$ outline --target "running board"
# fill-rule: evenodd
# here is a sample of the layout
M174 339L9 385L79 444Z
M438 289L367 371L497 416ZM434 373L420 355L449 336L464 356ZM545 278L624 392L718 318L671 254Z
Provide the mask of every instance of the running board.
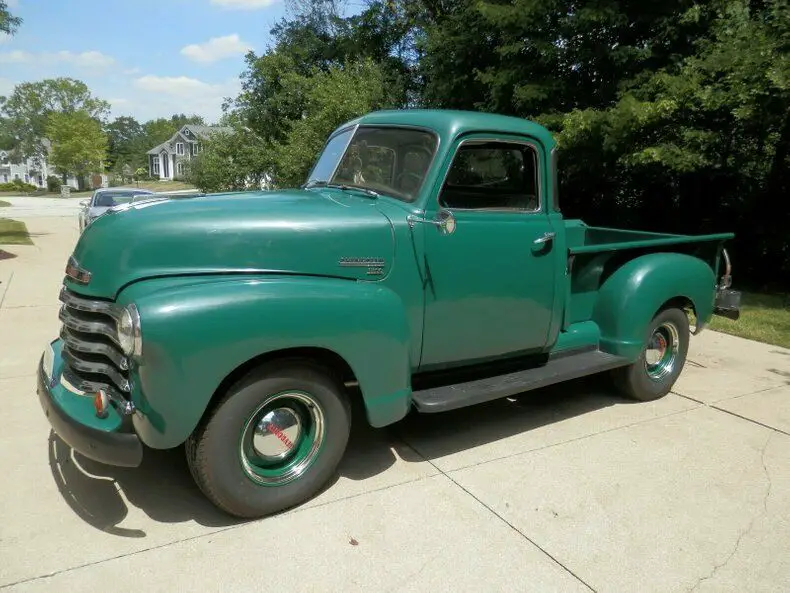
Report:
M594 350L551 359L544 365L534 368L471 381L426 389L413 392L412 399L418 411L422 413L438 413L515 395L531 390L628 365L629 361L625 358L605 353L598 350Z

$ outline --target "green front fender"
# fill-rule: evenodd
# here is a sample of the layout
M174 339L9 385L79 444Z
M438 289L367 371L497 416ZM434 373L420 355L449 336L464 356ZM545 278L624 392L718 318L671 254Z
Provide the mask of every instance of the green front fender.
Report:
M702 259L681 253L654 253L638 257L623 265L605 280L599 291L593 311L593 319L601 330L601 350L634 360L639 356L645 341L645 331L648 324L663 305L676 298L688 299L693 305L698 322L705 325L712 316L716 282L713 268Z
M224 277L152 280L130 285L119 297L121 303L135 302L140 313L143 343L143 355L133 379L133 399L140 413L134 416L134 426L144 443L153 448L169 448L181 444L196 427L217 388L232 371L257 356L285 349L309 347L328 350L342 357L352 369L359 383L370 424L381 426L397 421L407 414L411 402L409 346L409 328L401 300L392 291L378 284L314 277L263 277Z

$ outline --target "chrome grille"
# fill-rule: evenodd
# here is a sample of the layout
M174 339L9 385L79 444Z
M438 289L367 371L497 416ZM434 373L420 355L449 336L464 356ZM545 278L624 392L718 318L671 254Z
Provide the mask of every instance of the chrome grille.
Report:
M64 287L59 295L62 305L59 316L63 324L60 333L63 343L64 376L67 381L80 390L88 392L95 392L102 389L128 394L130 390L128 369L130 363L117 343L116 322L120 309L112 302L82 297Z

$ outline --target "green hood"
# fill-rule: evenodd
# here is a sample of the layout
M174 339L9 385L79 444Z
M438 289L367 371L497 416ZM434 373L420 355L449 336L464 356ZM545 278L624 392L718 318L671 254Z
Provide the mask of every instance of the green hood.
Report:
M165 276L244 272L311 274L377 281L387 275L393 260L394 241L391 221L379 210L376 200L336 190L292 190L279 192L257 192L226 194L139 204L123 211L106 213L88 227L78 241L73 256L79 266L91 273L90 283L82 285L67 279L69 287L86 295L114 298L122 287L137 280ZM378 258L384 262L377 271L355 261L340 262L345 258Z

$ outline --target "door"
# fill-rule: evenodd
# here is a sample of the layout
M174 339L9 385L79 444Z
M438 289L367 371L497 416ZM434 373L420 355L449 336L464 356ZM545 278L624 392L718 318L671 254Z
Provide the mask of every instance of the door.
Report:
M554 230L546 211L546 196L542 195L543 157L537 146L527 140L493 139L474 137L458 143L436 200L426 208L426 218L433 218L441 210L449 210L455 218L455 232L443 234L431 225L421 225L425 234L426 293L421 370L476 362L507 355L539 351L545 348L555 302L555 275L561 266L552 239Z

